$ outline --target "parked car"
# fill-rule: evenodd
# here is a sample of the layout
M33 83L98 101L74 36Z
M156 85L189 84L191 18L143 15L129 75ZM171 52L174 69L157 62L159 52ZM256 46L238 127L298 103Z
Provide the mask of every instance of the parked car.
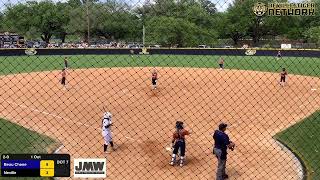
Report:
M3 48L10 48L10 44L5 44L4 43Z
M149 48L160 48L162 46L158 45L150 45Z
M198 48L210 48L210 46L204 45L199 45Z
M126 47L131 48L139 48L139 45L135 44L130 44Z

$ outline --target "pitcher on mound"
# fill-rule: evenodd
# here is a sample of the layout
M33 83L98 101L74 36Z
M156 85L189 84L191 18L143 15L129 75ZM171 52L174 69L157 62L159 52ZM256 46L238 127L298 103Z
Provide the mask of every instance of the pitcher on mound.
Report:
M181 168L184 164L185 158L185 151L186 147L185 140L185 136L191 134L186 130L185 130L183 126L183 122L179 121L177 121L176 124L176 130L173 134L172 144L173 150L172 158L170 164L171 165L173 166L176 162L176 157L178 153L179 149L180 151L180 164Z

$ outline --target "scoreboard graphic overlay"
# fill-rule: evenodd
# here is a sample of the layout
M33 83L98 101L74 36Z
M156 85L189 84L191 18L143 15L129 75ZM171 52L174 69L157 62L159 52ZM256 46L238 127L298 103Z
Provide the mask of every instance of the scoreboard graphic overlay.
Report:
M70 177L70 155L66 154L1 154L1 176L6 177Z

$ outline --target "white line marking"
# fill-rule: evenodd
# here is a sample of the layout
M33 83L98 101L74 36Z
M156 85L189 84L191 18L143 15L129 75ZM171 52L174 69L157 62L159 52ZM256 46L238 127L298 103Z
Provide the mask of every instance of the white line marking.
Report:
M136 140L130 137L126 136L125 136L126 139L134 140Z
M28 107L24 105L20 105L21 107L26 108Z
M292 151L291 151L280 142L276 140L275 141L276 143L282 150L283 151L290 155L293 159L295 162L294 164L298 166L297 172L299 177L299 179L301 179L302 180L304 175L303 172L304 172L303 169L302 165L299 159L294 155Z
M32 110L30 111L36 112L50 116L60 119L65 120L67 122L69 122L83 126L89 127L91 128L98 129L96 128L95 128L87 124L79 122L76 121L76 122L69 120L71 119L65 118L64 118L60 116L44 111L39 110L37 109L31 108L27 106L13 102L5 100L7 103L11 104L27 109Z
M311 91L315 91L318 90L314 88L312 89L311 90Z
M65 146L61 145L59 148L54 151L54 154L56 154Z

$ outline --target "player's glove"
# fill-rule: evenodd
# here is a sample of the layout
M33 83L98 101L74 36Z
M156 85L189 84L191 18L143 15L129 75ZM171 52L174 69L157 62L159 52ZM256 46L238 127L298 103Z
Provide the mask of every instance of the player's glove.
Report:
M228 146L229 149L233 151L235 147L235 143L231 142L230 143Z
M108 128L112 125L110 124L104 127Z

